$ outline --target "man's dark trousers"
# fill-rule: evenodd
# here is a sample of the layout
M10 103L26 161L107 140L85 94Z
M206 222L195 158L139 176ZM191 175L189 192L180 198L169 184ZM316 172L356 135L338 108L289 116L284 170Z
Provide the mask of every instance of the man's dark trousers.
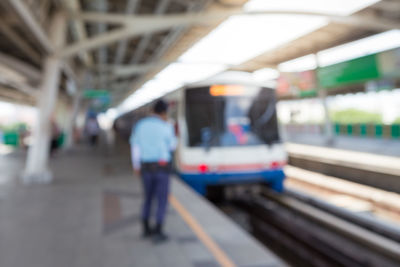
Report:
M156 223L161 226L163 223L166 211L168 199L169 185L169 171L163 169L149 170L144 169L142 172L142 178L145 196L143 205L142 214L142 220L149 220L151 213L152 200L156 197L158 204L156 216Z

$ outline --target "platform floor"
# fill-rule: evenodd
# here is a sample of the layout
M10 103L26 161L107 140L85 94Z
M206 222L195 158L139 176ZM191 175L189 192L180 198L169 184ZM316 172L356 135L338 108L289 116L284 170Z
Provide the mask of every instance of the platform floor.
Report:
M217 266L241 266L245 267L280 266L284 265L280 260L207 202L176 179L173 183L173 198L186 209L186 215L176 209L176 206L169 206L166 230L170 236L170 240L162 244L154 244L149 240L141 239L140 208L142 191L139 178L131 176L129 158L99 151L81 148L65 154L57 155L52 161L51 167L55 175L53 184L25 186L19 183L18 177L24 165L24 152L19 151L0 156L0 267L19 267L23 266L36 267L64 267L153 266L192 266L196 267ZM201 230L193 231L193 225L187 222L187 216L191 217Z

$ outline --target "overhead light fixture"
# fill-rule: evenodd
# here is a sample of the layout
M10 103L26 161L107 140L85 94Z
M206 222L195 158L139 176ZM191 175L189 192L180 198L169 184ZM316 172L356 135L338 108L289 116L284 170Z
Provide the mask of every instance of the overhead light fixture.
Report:
M262 82L270 81L278 78L279 76L279 71L275 69L269 68L262 68L252 73L255 80Z
M266 51L270 50L315 30L327 24L328 20L321 17L281 15L239 15L230 18L219 26L207 36L197 43L179 58L180 62L204 62L202 63L212 62L229 65L237 65L257 56Z
M308 55L284 62L278 65L278 67L279 71L284 72L298 72L315 69L317 68L316 56L312 54Z
M275 10L284 11L300 11L321 13L342 16L346 16L352 14L380 1L380 0L313 0L267 0L269 1L261 0L250 0L244 6L245 11L271 11Z
M169 82L169 83L174 82L181 84L190 83L205 79L225 69L226 69L226 65L220 64L196 63L184 63L177 62L179 63L173 63L168 66L155 76L155 79L159 80L163 80Z
M378 34L342 45L329 49L322 51L318 53L319 62L321 66L325 66L349 60L363 56L376 53L395 48L400 47L400 30L391 30Z

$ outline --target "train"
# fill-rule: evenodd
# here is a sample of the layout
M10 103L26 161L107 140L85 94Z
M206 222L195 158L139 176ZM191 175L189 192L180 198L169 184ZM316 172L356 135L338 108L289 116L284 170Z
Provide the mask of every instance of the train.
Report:
M237 72L226 72L205 80L183 86L164 98L170 103L170 114L176 127L178 143L174 158L174 169L181 179L202 195L206 195L211 188L222 188L234 185L244 185L264 183L277 192L283 192L285 175L283 169L287 161L287 155L280 137L277 118L275 90L272 85L256 82L249 73ZM125 136L129 136L130 132L135 122L149 113L152 103L117 118L116 123L127 126Z

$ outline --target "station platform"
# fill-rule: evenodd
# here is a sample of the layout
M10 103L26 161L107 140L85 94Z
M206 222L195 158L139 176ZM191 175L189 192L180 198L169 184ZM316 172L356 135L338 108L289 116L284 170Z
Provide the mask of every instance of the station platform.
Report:
M25 152L17 151L0 154L0 267L19 267L23 266L38 267L62 267L141 266L192 266L196 267L217 266L237 266L250 267L273 266L286 266L281 260L208 202L177 179L173 178L166 228L170 238L166 243L155 244L150 240L141 238L140 210L142 191L139 178L132 175L129 159L119 153L80 147L74 150L56 155L51 161L51 166L54 176L54 182L50 184L21 185L18 178L23 169Z
M291 157L297 157L303 159L307 159L323 163L336 165L346 167L357 168L357 169L380 173L388 174L400 177L400 157L386 156L363 152L354 151L323 146L308 145L292 143L286 143L285 148Z
M400 193L400 141L394 140L374 139L347 137L336 137L333 143L327 144L324 138L320 135L304 135L300 134L286 139L285 146L289 156L289 164L304 169L337 177L389 191Z
M336 136L334 138L334 142L328 145L324 136L320 134L313 134L295 133L290 134L285 134L283 138L286 143L291 143L324 147L329 148L333 148L343 150L361 152L373 154L378 155L382 155L394 157L400 157L400 139L386 139L370 138L366 137L362 138L358 137Z

